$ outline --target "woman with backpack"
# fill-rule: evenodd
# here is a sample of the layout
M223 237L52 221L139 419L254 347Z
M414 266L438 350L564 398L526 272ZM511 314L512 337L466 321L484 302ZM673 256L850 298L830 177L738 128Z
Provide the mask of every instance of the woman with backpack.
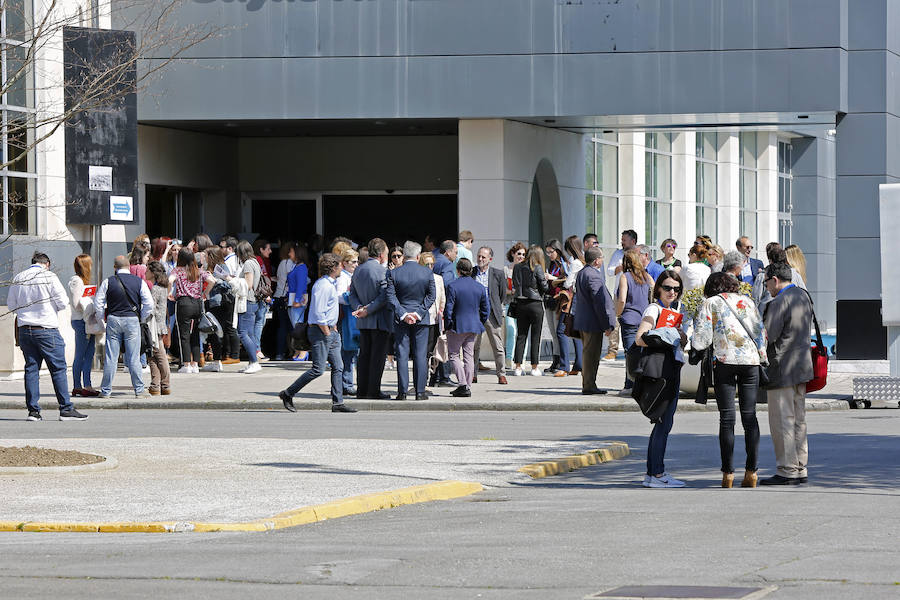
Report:
M256 320L258 308L258 299L256 293L262 276L260 263L256 260L252 246L247 241L241 241L236 248L236 252L239 263L238 277L242 278L246 284L247 289L245 310L239 313L238 322L238 332L242 343L248 355L249 363L247 367L243 368L240 372L247 374L251 374L261 370L260 359L260 352L255 337Z

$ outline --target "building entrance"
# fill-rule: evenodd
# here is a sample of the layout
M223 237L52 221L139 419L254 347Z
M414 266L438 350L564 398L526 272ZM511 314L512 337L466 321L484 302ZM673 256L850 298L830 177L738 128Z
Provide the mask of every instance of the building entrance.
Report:
M422 242L427 234L437 239L456 239L458 232L458 198L456 194L396 194L347 195L329 195L324 197L324 235L327 240L337 236L345 236L359 243L365 243L376 236L384 239L389 245L400 244L407 240Z

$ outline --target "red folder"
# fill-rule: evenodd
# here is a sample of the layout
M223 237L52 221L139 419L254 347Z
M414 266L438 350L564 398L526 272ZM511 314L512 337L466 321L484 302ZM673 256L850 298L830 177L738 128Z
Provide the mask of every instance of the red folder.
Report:
M83 297L92 297L96 295L97 290L97 286L95 285L88 285L90 286L85 286Z
M656 328L669 327L678 327L682 324L683 317L682 313L665 308L663 308L657 321Z

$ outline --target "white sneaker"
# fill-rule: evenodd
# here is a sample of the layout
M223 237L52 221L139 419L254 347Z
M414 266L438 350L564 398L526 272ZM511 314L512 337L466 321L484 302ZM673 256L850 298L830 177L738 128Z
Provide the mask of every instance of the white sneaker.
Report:
M221 361L211 361L201 368L200 371L207 372L219 372L222 370L222 366Z
M542 376L542 372L538 369L534 369L529 373L533 376Z
M264 355L261 351L257 351L256 355L259 362L260 361L267 361L270 359Z
M150 373L150 367L148 366L144 366L141 371L142 371L143 374L147 374Z
M190 372L195 374L199 374L200 370L198 365L195 364L190 366Z
M513 373L513 375L518 377L523 375L523 370L520 368L516 368Z
M241 373L250 374L255 373L261 370L261 366L259 362L253 362L246 367L240 370Z
M678 488L685 487L685 482L674 478L667 473L663 473L660 477L646 475L642 484L644 487L653 488Z
M184 365L176 371L176 373L183 374L189 374L193 372L190 366L188 365Z

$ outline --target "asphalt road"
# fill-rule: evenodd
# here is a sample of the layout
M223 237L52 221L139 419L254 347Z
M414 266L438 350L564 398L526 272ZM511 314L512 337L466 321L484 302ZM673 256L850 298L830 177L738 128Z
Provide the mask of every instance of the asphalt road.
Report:
M896 598L900 593L900 428L900 410L810 414L810 485L786 489L719 489L716 415L701 413L678 414L669 446L667 469L690 484L683 490L645 490L637 484L643 472L648 423L636 413L362 413L352 415L150 410L146 411L94 411L87 423L23 423L19 412L0 412L0 439L7 442L71 436L90 438L146 437L430 440L459 439L590 441L625 440L632 448L631 458L533 482L512 482L463 499L409 506L263 534L0 534L0 596L11 598L143 598L148 596L210 598L578 598L620 585L647 584L778 586L771 598ZM772 472L774 458L763 414L760 462L763 476ZM743 462L742 437L738 437L736 464Z

